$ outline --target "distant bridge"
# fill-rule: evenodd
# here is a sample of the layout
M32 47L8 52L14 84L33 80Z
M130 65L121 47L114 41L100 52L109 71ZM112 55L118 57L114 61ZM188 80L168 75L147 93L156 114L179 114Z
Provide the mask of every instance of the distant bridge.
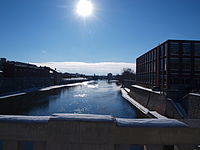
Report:
M157 144L161 145L161 149L170 150L174 149L178 150L182 149L179 144L191 144L196 145L200 143L200 120L183 120L179 121L174 119L127 119L117 118L107 115L61 114L54 114L51 116L18 116L0 115L0 149L7 150L14 150L25 149L26 145L31 150L129 150L132 144L137 144L146 145L143 149L150 149L147 145Z

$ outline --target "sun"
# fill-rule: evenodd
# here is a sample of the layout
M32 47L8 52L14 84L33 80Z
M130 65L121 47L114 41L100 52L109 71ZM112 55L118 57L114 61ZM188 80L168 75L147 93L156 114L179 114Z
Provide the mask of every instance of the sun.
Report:
M79 0L78 4L77 2L76 10L77 14L83 17L91 16L93 12L94 8L92 3L90 2L92 1L86 0Z

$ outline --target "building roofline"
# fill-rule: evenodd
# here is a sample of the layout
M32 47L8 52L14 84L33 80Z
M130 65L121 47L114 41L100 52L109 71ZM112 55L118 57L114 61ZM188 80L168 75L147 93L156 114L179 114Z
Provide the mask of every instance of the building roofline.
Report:
M200 43L200 40L181 40L173 39L169 39L167 40L163 41L165 42L160 43L156 46L149 50L143 54L137 57L136 60L149 52L153 50L159 46L164 44L168 42L196 42Z
M173 39L169 39L164 42L172 41L174 41L185 42L183 41L188 42L200 42L200 40L181 40Z

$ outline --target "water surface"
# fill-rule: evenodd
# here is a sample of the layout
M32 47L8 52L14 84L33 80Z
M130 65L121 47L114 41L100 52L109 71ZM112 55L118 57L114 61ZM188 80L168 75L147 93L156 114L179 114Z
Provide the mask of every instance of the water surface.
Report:
M92 114L97 114L112 115L116 117L131 118L135 118L135 112L133 108L121 95L120 91L120 87L115 84L117 83L105 81L90 81L84 82L76 86L69 87L55 90L44 93L39 93L32 95L28 97L20 98L21 102L16 104L14 108L19 108L10 110L9 114L37 115L51 115L55 113L69 113Z

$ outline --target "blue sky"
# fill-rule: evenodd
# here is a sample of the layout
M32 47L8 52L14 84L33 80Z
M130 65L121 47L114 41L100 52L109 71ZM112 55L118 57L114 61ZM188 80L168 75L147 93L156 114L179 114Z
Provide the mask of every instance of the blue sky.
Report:
M200 0L91 0L95 7L94 14L90 17L83 19L76 14L74 9L78 0L0 0L0 57L5 57L11 60L40 63L49 62L85 62L89 63L108 62L118 62L135 63L136 58L145 52L156 46L160 43L168 39L191 39L200 40L200 8Z

